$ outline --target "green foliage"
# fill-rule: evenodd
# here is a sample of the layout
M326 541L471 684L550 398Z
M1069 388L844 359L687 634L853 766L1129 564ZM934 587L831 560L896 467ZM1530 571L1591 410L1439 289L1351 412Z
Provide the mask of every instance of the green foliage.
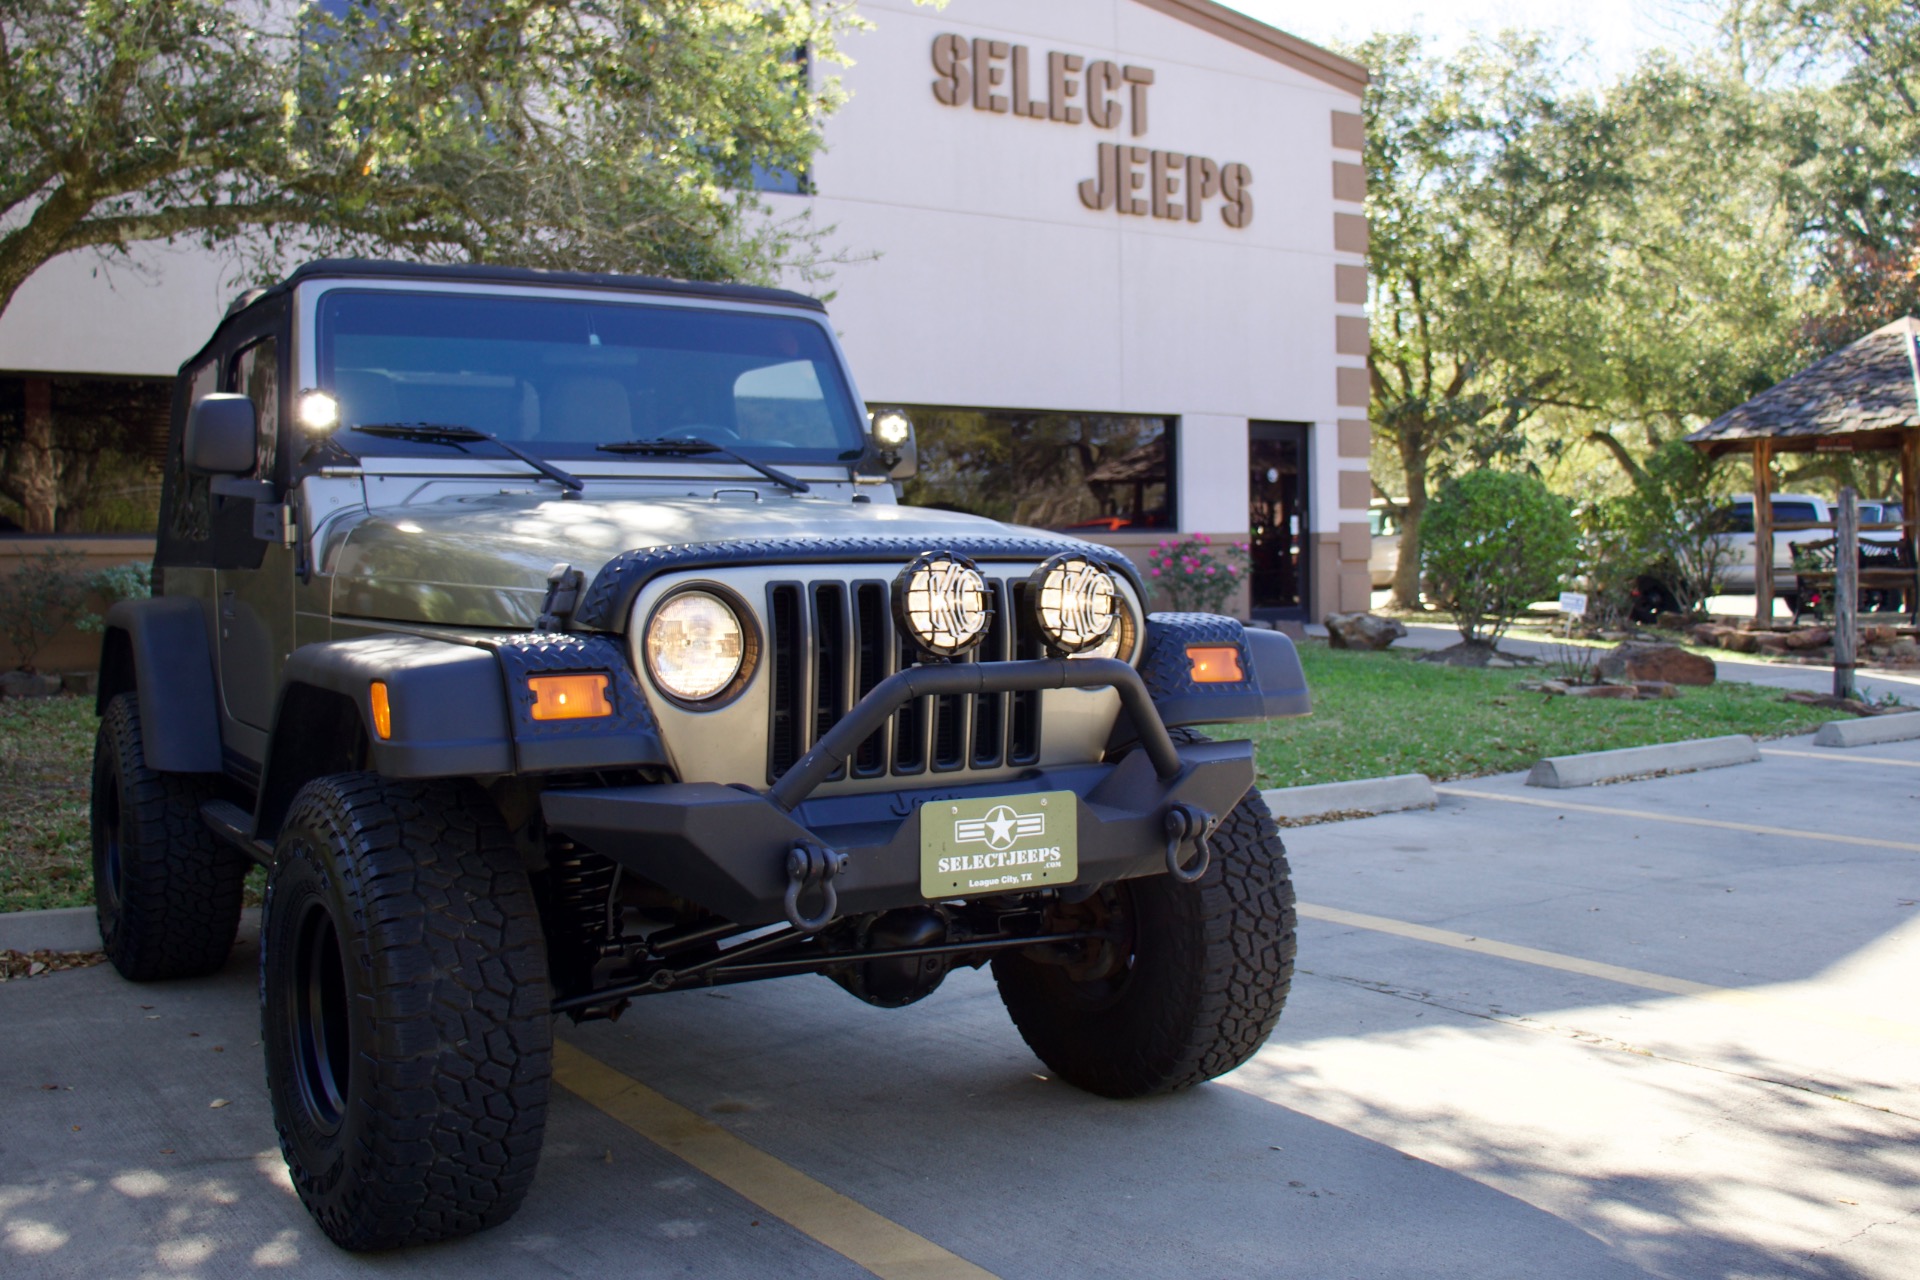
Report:
M1530 603L1556 594L1576 559L1577 532L1566 506L1537 477L1482 469L1450 480L1427 511L1427 528L1422 547L1422 568L1436 603L1453 616L1468 643L1492 644Z
M1248 572L1249 556L1247 544L1218 544L1203 533L1175 539L1162 539L1147 555L1149 585L1165 590L1175 611L1221 613Z
M98 570L86 579L86 585L92 591L107 598L109 602L150 597L152 593L152 565L148 562L130 562ZM97 633L104 630L105 621L102 616L87 609L75 619L75 626L81 631Z
M1663 446L1647 460L1631 494L1619 501L1621 539L1644 571L1650 571L1669 586L1682 613L1702 611L1708 598L1719 593L1735 553L1722 535L1727 531L1718 516L1726 501L1716 492L1714 464L1706 456L1680 440Z
M805 271L819 230L771 218L753 192L755 170L804 173L818 145L821 119L843 96L834 77L818 72L838 60L836 37L859 23L849 2L802 0L503 0L477 7L432 0L350 0L345 4L236 5L224 0L20 0L0 8L0 311L37 267L60 253L181 237L252 245L267 263L318 250L396 249L425 257L660 273L700 279L768 279L784 265Z
M75 552L50 546L37 556L22 559L12 574L0 581L0 633L18 661L18 669L32 671L40 649L83 611L90 578L79 567L82 558Z

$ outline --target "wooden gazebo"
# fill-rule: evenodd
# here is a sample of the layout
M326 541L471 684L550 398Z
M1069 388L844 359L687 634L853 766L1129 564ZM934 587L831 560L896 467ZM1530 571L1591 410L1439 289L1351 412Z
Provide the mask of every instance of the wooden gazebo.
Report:
M1792 452L1897 452L1900 458L1903 524L1868 526L1864 530L1900 530L1910 564L1920 564L1920 319L1901 318L1873 332L1717 418L1686 439L1712 456L1750 452L1753 461L1757 623L1772 625L1774 590L1773 533L1778 530L1831 529L1829 524L1773 524L1770 463L1776 454Z

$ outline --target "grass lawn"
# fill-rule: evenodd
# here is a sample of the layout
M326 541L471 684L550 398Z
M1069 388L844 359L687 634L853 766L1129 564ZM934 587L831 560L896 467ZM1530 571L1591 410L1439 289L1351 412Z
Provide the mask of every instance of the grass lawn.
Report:
M1779 691L1731 683L1682 690L1678 699L1653 701L1588 700L1518 691L1517 684L1549 673L1539 668L1499 670L1456 668L1415 661L1410 653L1336 650L1312 641L1299 647L1315 709L1310 716L1255 726L1223 726L1212 731L1218 737L1251 737L1255 742L1260 786L1283 787L1418 772L1437 780L1520 770L1542 757L1737 733L1766 737L1805 732L1837 715L1832 711L1783 701Z
M60 696L49 699L0 699L0 912L92 905L88 811L93 740L97 723L90 697Z

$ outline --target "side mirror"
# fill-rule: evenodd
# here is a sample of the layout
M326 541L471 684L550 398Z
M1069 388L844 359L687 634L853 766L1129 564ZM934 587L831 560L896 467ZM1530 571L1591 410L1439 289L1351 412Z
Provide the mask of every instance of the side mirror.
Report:
M247 396L233 393L211 393L195 403L189 412L183 444L185 465L191 475L232 476L248 474L255 468L257 423L253 404Z
M897 481L910 478L917 473L917 444L914 426L909 416L901 409L880 409L869 414L869 460L863 469Z

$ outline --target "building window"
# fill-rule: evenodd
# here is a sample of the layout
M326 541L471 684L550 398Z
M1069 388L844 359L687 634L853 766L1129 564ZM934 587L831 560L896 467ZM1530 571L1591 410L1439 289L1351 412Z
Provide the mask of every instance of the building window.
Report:
M913 505L965 512L1015 524L1092 534L1166 530L1176 527L1173 499L1173 419L1167 417L908 405L918 439L919 473L904 484L903 500Z

